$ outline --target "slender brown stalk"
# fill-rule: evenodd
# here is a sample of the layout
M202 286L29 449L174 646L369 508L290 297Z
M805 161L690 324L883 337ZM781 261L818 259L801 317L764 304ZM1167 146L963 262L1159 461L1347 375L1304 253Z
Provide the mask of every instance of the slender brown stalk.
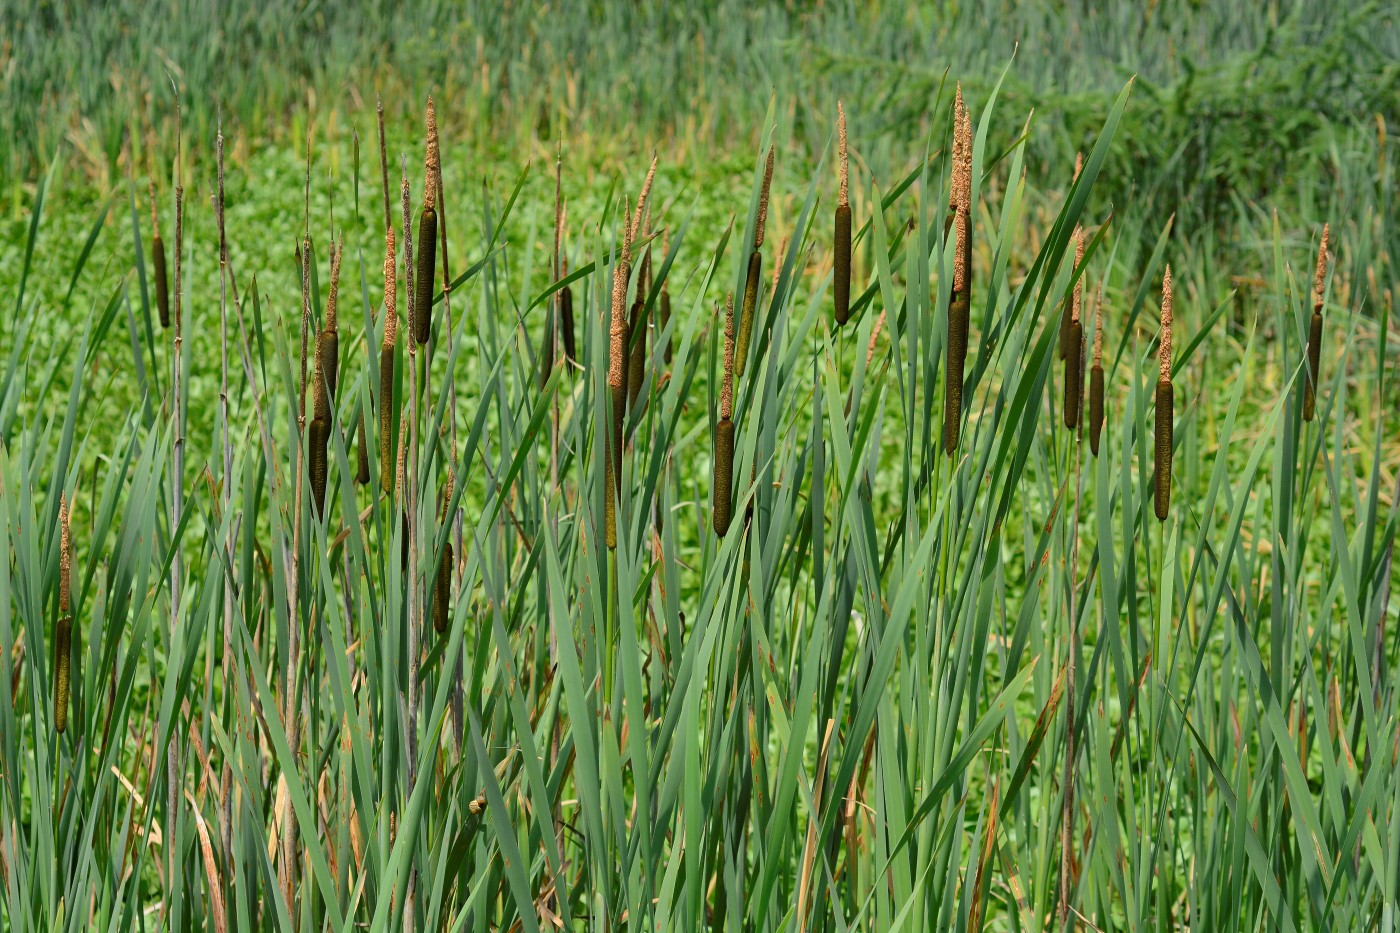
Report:
M849 306L852 250L852 217L848 194L848 161L846 119L842 103L838 99L838 142L839 190L837 206L835 211L833 296L835 321L838 327L844 325L849 318Z
M1311 316L1307 351L1308 372L1304 387L1303 414L1304 421L1312 421L1315 414L1315 397L1320 371L1320 349L1323 321L1322 314L1330 225L1324 223L1318 254L1315 272L1313 290L1314 304Z
M1154 509L1158 521L1165 521L1169 515L1173 448L1174 393L1171 377L1171 354L1173 302L1171 270L1168 265L1163 278L1161 316L1161 340L1159 348L1159 378L1156 390L1156 413L1154 447L1155 484Z

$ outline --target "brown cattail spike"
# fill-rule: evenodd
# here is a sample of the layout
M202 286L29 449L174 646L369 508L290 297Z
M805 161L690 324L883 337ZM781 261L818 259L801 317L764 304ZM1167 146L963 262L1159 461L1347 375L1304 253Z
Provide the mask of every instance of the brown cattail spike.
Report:
M1081 316L1082 310L1083 276L1081 269L1084 253L1084 238L1082 228L1077 227L1074 234L1075 248L1075 269L1078 277L1073 288L1070 309L1070 322L1065 349L1064 398L1064 425L1072 431L1077 426L1081 409L1082 373L1082 354L1083 334Z
M576 349L572 292L570 286L565 286L561 292L560 310L561 314L561 326L565 355L571 363L577 365L578 357Z
M445 634L448 630L452 567L453 563L453 546L449 538L444 547L435 581L432 613L434 630L440 635ZM454 480L450 470L443 491L441 518L444 526L450 525L449 512L454 490Z
M380 385L379 410L380 475L382 488L385 493L392 493L394 488L393 402L395 369L395 348L397 329L396 296L396 254L394 229L389 227L385 238L386 250L384 264L384 331L379 364Z
M760 190L752 252L749 256L737 344L735 370L739 378L744 374L751 340L762 273L762 259L761 248L764 243L774 165L774 149L771 144L766 157L763 179Z
M1323 323L1322 314L1330 225L1324 223L1318 254L1313 287L1314 306L1310 321L1308 342L1306 350L1308 371L1304 387L1303 408L1303 420L1310 422L1315 418L1316 392L1320 371L1320 347Z
M431 331L431 312L434 292L437 237L437 219L434 207L426 203L420 215L417 264L417 276L414 309L414 339L420 346L427 344Z
M628 331L629 349L629 364L627 382L629 411L635 409L640 395L644 376L647 340L646 302L650 289L650 247L647 246L642 256L636 293L634 297ZM647 239L650 234L650 210L645 215L642 238Z
M717 536L723 538L728 531L732 518L732 477L735 435L734 421L724 418L716 425L715 446L714 481L712 506L713 514L713 528Z
M60 734L66 730L69 701L71 669L71 569L72 551L70 527L70 515L66 497L61 495L59 519L60 527L60 546L59 617L55 635L55 676L53 702L54 728Z
M160 323L163 328L168 329L170 324L169 284L164 243L158 232L153 235L152 247L153 270L155 281L155 296Z
M327 451L330 424L325 418L315 417L311 423L309 434L310 460L310 480L315 510L318 516L323 516L328 473L328 460Z
M733 295L729 293L726 298L724 338L724 369L720 399L720 420L716 428L713 497L712 506L714 531L722 538L728 530L732 517L732 479L735 427L732 420L735 355L735 337Z
M833 291L836 325L843 326L849 318L852 233L852 218L848 195L848 161L846 119L842 103L838 99L838 139L839 191L835 217L834 246L834 274Z
M1161 315L1162 336L1159 351L1159 379L1156 391L1155 456L1155 514L1159 521L1165 521L1169 513L1173 443L1174 394L1171 377L1172 297L1171 269L1169 265L1164 273Z
M1097 457L1099 449L1099 441L1104 418L1104 371L1102 365L1103 333L1102 294L1102 284L1100 283L1095 304L1095 317L1093 355L1093 363L1090 376L1089 420L1091 452Z

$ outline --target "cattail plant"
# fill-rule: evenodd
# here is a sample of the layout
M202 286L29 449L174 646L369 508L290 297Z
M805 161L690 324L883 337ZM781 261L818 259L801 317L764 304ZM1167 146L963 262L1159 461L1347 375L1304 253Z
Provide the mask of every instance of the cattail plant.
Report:
M1328 224L1324 224L1316 265L1313 290L1314 304L1310 324L1307 348L1308 376L1304 386L1303 419L1309 422L1313 420L1315 412L1315 396L1320 370L1320 343L1322 335L1322 318L1323 298L1327 261L1327 254L1330 229Z
M314 505L319 516L323 514L328 472L328 443L331 435L332 409L338 375L338 336L337 315L338 283L344 242L331 246L331 274L323 328L316 340L316 374L313 395L313 418L309 440L310 450L310 476Z
M548 304L545 319L545 329L541 346L541 358L539 384L542 391L554 369L559 328L559 297L557 296ZM557 280L562 277L561 262L563 226L562 173L562 142L561 151L556 163L556 184L554 210L554 248L552 256L553 267L551 271Z
M954 137L951 172L951 197L955 213L954 223L956 236L952 295L948 309L948 332L944 418L944 450L949 457L953 456L959 444L963 385L970 316L970 263L972 143L970 121L959 85L955 99L954 118Z
M736 376L743 377L752 334L758 294L761 283L762 261L761 249L764 241L774 163L774 148L771 144L766 159L757 212L752 249L749 256L741 316L736 349L735 368Z
M835 212L834 251L834 277L833 288L836 325L840 326L845 324L849 317L852 240L852 217L848 194L848 161L846 119L842 103L838 99L838 141L839 189L837 206Z
M165 246L160 233L154 181L150 183L150 193L152 228L152 257L156 303L161 327L168 330L170 324L169 284Z
M384 330L379 363L380 388L379 399L379 429L381 486L385 493L392 493L394 488L394 459L392 402L393 398L395 369L395 351L397 328L396 297L396 249L394 228L386 228L384 268Z
M658 160L654 157L633 212L624 200L622 243L614 265L612 286L608 383L611 403L611 438L605 462L605 540L609 548L616 548L616 501L621 492L621 464L627 395L628 333L626 298L631 271L631 248L645 212L645 204L654 180Z
M730 525L732 516L732 477L735 437L735 426L732 420L735 370L735 331L733 297L729 292L726 297L724 329L724 368L720 398L720 419L716 427L714 454L714 480L712 506L714 532L723 539Z
M1072 307L1062 307L1058 336L1057 350L1059 359L1065 361L1069 352L1071 323L1073 311ZM1083 158L1082 153L1076 153L1075 169L1072 184L1076 182L1082 170Z
M1104 372L1102 364L1103 341L1102 286L1101 281L1096 295L1093 354L1093 361L1090 373L1089 410L1090 448L1094 456L1098 456L1100 435L1104 419Z
M1163 279L1161 313L1161 337L1159 349L1159 378L1156 390L1156 415L1154 448L1155 458L1155 514L1159 521L1165 521L1169 515L1173 445L1174 398L1171 377L1171 355L1173 300L1171 270L1168 264Z
M434 599L432 613L434 631L440 635L445 634L448 629L453 553L453 546L450 537L445 543L434 585ZM450 520L449 511L454 489L454 479L449 471L444 487L440 517L445 528Z
M66 495L61 495L59 516L60 538L59 618L57 625L55 643L55 675L53 703L54 729L61 734L66 730L70 692L71 634L71 591L70 586L72 553L70 527L70 515Z
M431 311L434 288L437 238L437 219L435 205L435 183L439 158L436 119L433 101L430 96L427 105L427 117L424 200L424 206L419 219L418 256L414 313L414 340L420 345L427 344L431 330Z
M1075 250L1075 269L1078 276L1072 292L1069 319L1069 328L1064 356L1064 409L1063 418L1066 428L1074 430L1078 424L1081 408L1083 331L1081 317L1082 312L1083 276L1081 270L1084 254L1084 236L1082 227L1076 227L1074 234Z

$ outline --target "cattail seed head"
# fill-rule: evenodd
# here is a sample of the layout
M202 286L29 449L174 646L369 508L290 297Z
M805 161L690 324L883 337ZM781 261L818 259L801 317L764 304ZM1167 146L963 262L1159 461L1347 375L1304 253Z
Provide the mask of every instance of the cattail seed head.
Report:
M572 292L570 286L565 286L561 292L560 310L561 314L561 326L565 353L570 363L577 365L578 359L576 348Z
M1163 377L1158 380L1156 391L1156 415L1154 445L1155 484L1154 507L1155 514L1159 521L1165 521L1169 515L1173 448L1174 392L1170 379Z
M170 325L169 283L167 270L165 246L160 234L156 232L152 239L152 252L153 268L156 303L160 322L162 328L168 329Z
M1073 430L1077 426L1081 407L1082 351L1083 335L1081 322L1077 319L1071 321L1065 362L1064 385L1064 408L1063 419L1066 428Z
M735 425L726 415L716 425L713 499L712 497L713 528L717 536L723 538L729 528L732 517L732 480L735 434Z
M1307 378L1304 386L1303 419L1309 422L1313 420L1315 413L1316 391L1320 368L1320 343L1322 335L1323 319L1321 312L1315 309L1311 316L1308 343L1306 348L1308 368Z
M434 207L426 203L420 215L417 266L416 294L413 306L414 338L419 345L427 344L431 330L431 314L435 285L435 267L437 240L437 216ZM426 187L430 192L432 186L429 182Z
M430 95L427 100L426 111L425 152L425 182L424 199L425 209L436 208L436 181L440 176L440 158L434 100Z
M370 482L370 472L368 442L366 426L367 422L363 410L361 410L357 428L357 465L355 481L358 485L365 486Z
M1095 327L1093 357L1093 365L1098 367L1102 366L1103 342L1103 319L1102 312L1103 290L1102 281L1098 286L1095 304Z
M732 419L733 409L733 388L735 364L735 335L733 297L732 292L726 294L724 330L723 374L721 387L720 404L721 421Z
M754 250L760 250L764 241L770 200L771 184L774 168L774 148L771 144L766 159L757 213L754 238Z
M60 613L67 614L71 609L71 572L72 550L70 522L70 513L65 493L61 493L59 517L60 527L60 562L59 603Z
M1079 274L1072 293L1071 312L1071 322L1081 322L1083 296L1084 276ZM1075 249L1075 262L1074 269L1078 274L1083 262L1085 249L1084 240L1084 232L1082 227L1077 226L1074 233Z
M1166 266L1162 286L1161 321L1161 338L1159 348L1159 378L1170 381L1171 368L1173 306L1173 290L1170 264Z
M963 387L970 311L968 296L960 293L949 305L947 357L946 362L943 441L945 454L952 458L959 446Z
M1090 445L1092 454L1097 457L1099 450L1099 442L1104 419L1104 371L1101 365L1095 364L1092 368L1090 374L1090 388L1089 411Z
M736 348L735 371L737 376L742 377L745 370L747 357L752 336L758 293L762 276L762 253L756 247L749 256L741 316Z
M849 320L852 247L852 218L850 205L846 203L837 205L835 216L834 255L834 276L833 289L835 320L838 327L843 325Z
M842 102L838 99L838 145L839 181L838 206L844 206L849 207L848 188L849 178L846 118Z
M1326 269L1327 265L1330 225L1325 223L1322 231L1314 279L1314 309L1320 312L1322 307Z
M330 424L325 418L315 417L311 423L309 434L310 460L310 480L314 506L318 516L324 516L324 505L328 473L328 459L327 452Z
M626 296L630 271L630 254L631 238L625 218L622 246L614 264L611 302L610 343L608 382L612 389L621 389L625 387L627 335L626 306ZM629 211L624 200L624 219Z
M445 543L434 587L434 600L432 613L434 630L438 635L447 634L449 623L449 608L453 554L453 544L449 541Z

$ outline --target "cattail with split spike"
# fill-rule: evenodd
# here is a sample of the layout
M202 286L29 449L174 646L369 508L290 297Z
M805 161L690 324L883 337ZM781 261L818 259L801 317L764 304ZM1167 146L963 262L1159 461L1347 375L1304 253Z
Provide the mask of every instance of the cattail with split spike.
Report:
M1081 409L1082 349L1083 338L1082 319L1083 274L1081 270L1084 254L1084 235L1081 227L1076 227L1074 235L1075 249L1075 269L1078 277L1073 289L1070 308L1070 322L1065 357L1064 382L1064 411L1063 416L1065 427L1073 431L1078 423Z
M1323 225L1314 278L1314 308L1311 316L1307 351L1308 373L1304 388L1303 417L1305 421L1312 421L1315 415L1316 391L1320 370L1320 345L1322 334L1322 312L1330 228L1329 224Z
M381 487L386 494L394 491L394 435L393 404L395 369L395 351L397 328L396 297L396 249L394 228L386 229L384 269L384 329L379 362L380 389L379 398L379 417L380 469Z
M55 676L53 700L54 725L56 732L61 734L66 730L69 701L71 669L71 570L72 550L70 528L70 515L66 495L61 494L59 518L60 538L59 619L57 625L55 641Z
M953 289L948 308L948 333L944 414L944 451L951 458L956 452L960 439L962 396L970 317L971 164L972 146L970 123L959 84L955 100L954 117L954 150L952 160L951 198L953 202L956 242L953 269Z
M431 312L434 292L437 228L435 180L438 176L439 162L438 138L433 99L428 97L427 116L424 199L424 206L420 215L417 263L417 275L414 308L414 339L420 345L427 345L431 330Z
M169 284L165 246L159 230L154 181L150 185L151 214L153 231L152 242L152 258L156 304L161 328L168 329L170 324Z
M1099 283L1095 305L1095 314L1093 360L1090 378L1089 420L1091 452L1097 457L1099 450L1099 441L1104 420L1104 371L1102 365L1103 339L1102 290L1102 282Z
M756 311L757 299L761 282L762 256L761 250L764 240L774 166L774 148L771 144L767 155L757 211L753 244L749 257L736 350L735 371L737 377L742 377L745 371Z
M1171 379L1171 355L1173 300L1171 269L1167 266L1163 280L1161 314L1161 340L1159 348L1159 378L1156 390L1156 416L1154 445L1155 461L1155 514L1159 521L1165 521L1169 514L1173 449L1173 428L1174 408L1173 387Z
M716 427L713 495L712 506L714 532L723 539L730 525L732 516L732 478L735 436L735 426L732 420L735 365L735 336L733 294L729 292L726 296L724 336L724 368L720 398L720 419Z
M846 119L842 103L838 99L838 138L839 192L835 215L833 292L836 324L842 327L849 318L850 288L852 241L852 218L848 195L848 161Z

